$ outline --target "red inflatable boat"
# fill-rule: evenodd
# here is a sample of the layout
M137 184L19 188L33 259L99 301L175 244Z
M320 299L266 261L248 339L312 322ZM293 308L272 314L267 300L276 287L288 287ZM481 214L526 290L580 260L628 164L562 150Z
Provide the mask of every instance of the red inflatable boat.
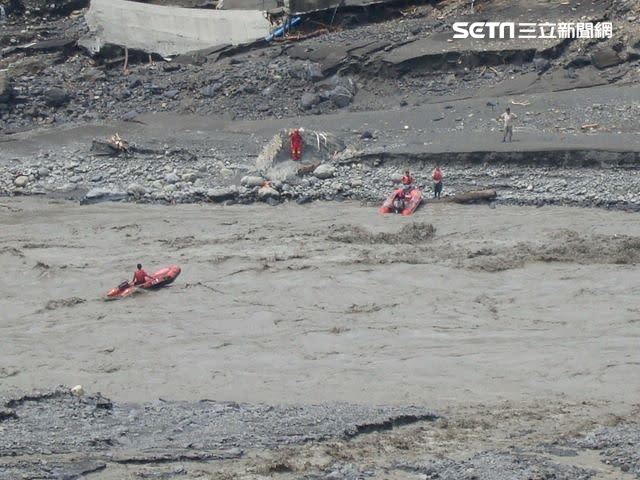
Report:
M129 296L138 289L156 289L170 284L178 277L181 272L180 267L173 265L162 269L150 274L151 280L137 286L128 281L122 282L119 286L112 289L107 293L107 297L111 299L122 298Z
M417 209L423 198L421 191L415 187L405 193L404 200L399 207L393 204L397 196L404 189L397 189L391 194L379 209L379 213L383 214L394 213L399 213L404 216L410 215Z

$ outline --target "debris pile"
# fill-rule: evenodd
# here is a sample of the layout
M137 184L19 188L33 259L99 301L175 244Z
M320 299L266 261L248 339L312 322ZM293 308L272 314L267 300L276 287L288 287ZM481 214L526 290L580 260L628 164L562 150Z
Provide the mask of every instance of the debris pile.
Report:
M276 134L265 146L256 161L256 170L266 178L280 181L291 180L294 176L313 172L319 169L323 171L330 167L320 165L332 161L336 154L343 151L345 147L344 143L335 135L331 133L304 129L299 130L303 140L302 155L300 161L293 161L289 142L290 130L285 129Z

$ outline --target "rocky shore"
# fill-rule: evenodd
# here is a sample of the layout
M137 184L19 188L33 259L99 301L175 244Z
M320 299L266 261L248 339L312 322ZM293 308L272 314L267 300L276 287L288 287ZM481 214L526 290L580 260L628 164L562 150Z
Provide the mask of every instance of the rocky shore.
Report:
M638 209L636 165L638 161L640 41L633 27L640 7L633 1L558 7L567 18L611 18L616 25L614 38L601 41L576 39L551 48L546 44L521 45L522 55L509 57L511 50L495 51L501 61L492 60L473 44L461 46L441 41L453 20L465 15L473 19L466 2L453 1L393 10L386 21L367 23L346 15L333 31L297 41L256 46L248 49L223 49L212 55L194 55L151 64L134 55L126 73L109 56L92 59L75 42L88 32L81 10L30 3L22 14L11 12L0 42L4 47L0 67L0 193L4 195L49 195L93 201L108 200L178 203L207 201L233 203L356 199L376 203L387 196L403 170L413 170L421 187L430 190L430 172L436 162L445 166L445 195L482 188L496 188L499 202L534 205L553 204ZM256 178L255 158L277 129L315 126L339 136L353 153L349 161L322 160L330 164L286 181ZM39 149L20 150L41 132L66 137L86 124L110 133L52 147L43 141ZM118 132L140 147L129 155L108 158L94 154L89 144ZM519 114L515 144L502 148L497 116L509 105ZM185 135L163 135L135 128L164 112L173 117L162 134L181 129ZM479 11L520 18L528 12L517 2L506 13L489 2ZM442 49L459 62L443 62L438 53L421 54L424 41L442 42ZM224 128L181 127L187 117L222 121ZM469 151L504 151L495 161L472 161ZM569 142L576 146L571 165L555 153ZM611 156L617 151L628 152L624 163ZM188 142L196 128L207 136ZM529 152L526 161L512 161L523 153ZM246 127L249 118L261 132ZM604 149L595 135L607 140ZM493 146L484 141L491 136L496 140Z
M375 203L385 198L398 185L405 168L411 168L418 186L429 196L432 188L431 177L432 164L415 166L405 161L369 161L323 166L307 174L285 181L271 181L252 171L254 166L222 160L212 161L205 152L169 148L164 151L137 155L133 158L110 158L86 156L82 151L67 152L64 159L51 151L16 166L5 167L0 179L0 192L10 195L42 195L81 200L85 203L104 201L122 201L173 203L211 202L229 204L263 201L273 204L289 201L304 203L315 200L334 201L354 200ZM519 164L467 165L463 163L445 166L445 196L473 190L495 189L499 192L498 203L522 205L568 205L636 210L640 209L640 178L628 168L558 167L523 166Z
M0 479L73 479L96 475L100 478L117 478L126 471L138 478L230 478L257 479L270 478L318 480L353 480L388 478L459 480L463 478L482 480L536 479L541 480L585 480L609 477L596 465L590 466L583 458L591 452L621 478L640 478L640 460L634 447L640 440L640 424L630 423L601 428L537 445L526 442L518 448L480 451L466 460L430 453L417 440L449 434L451 446L471 444L471 440L456 437L464 427L457 418L440 418L428 410L412 407L366 407L346 404L296 407L237 404L204 400L195 403L158 401L150 404L119 404L99 395L76 395L62 387L55 390L4 398L0 412ZM370 442L384 448L377 459L367 458L360 450ZM406 438L404 447L399 442L402 435ZM410 444L412 449L411 456L406 453Z

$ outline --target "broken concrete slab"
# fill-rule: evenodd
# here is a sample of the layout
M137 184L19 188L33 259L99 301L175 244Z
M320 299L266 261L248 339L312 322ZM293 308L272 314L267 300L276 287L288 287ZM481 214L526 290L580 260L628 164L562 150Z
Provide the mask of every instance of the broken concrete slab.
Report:
M205 10L163 6L149 5L126 0L92 0L86 19L95 41L84 41L80 44L96 53L103 45L111 44L170 57L207 48L228 44L236 45L248 43L263 39L269 34L271 25L262 11Z
M553 38L523 41L488 39L462 39L452 40L452 32L441 32L422 39L407 43L391 50L382 57L383 62L401 69L413 68L417 64L422 68L433 70L455 70L466 67L500 65L506 63L520 64L532 61L537 52L544 57L551 56L552 51L558 49L565 40Z
M365 57L372 54L382 50L392 44L388 41L382 40L383 41L369 42L364 45L357 46L357 47L349 51L350 55L357 58Z

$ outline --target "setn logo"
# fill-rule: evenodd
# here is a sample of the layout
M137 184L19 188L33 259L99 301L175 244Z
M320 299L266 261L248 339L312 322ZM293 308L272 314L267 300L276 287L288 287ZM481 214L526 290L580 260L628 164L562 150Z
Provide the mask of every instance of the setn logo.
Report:
M564 39L575 38L612 38L613 32L612 22L601 22L597 23L587 22L579 22L575 23L565 22L554 23L550 22L523 22L519 23L513 22L455 22L452 27L454 31L453 39L464 39L468 38L481 39L512 39L517 38L521 39L548 38Z
M515 38L515 22L474 22L470 24L469 22L455 22L452 29L456 32L453 37L455 39L462 39L470 37L478 39L489 38L493 39L498 38Z

